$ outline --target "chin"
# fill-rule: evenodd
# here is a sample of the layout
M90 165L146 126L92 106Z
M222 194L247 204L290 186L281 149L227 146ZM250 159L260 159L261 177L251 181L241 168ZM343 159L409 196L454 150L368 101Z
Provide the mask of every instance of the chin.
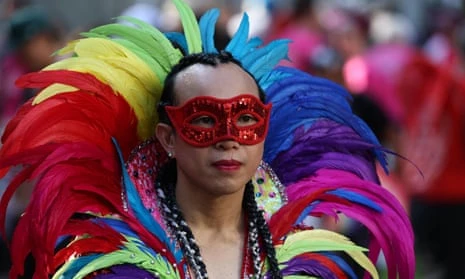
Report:
M245 189L246 182L238 184L237 182L233 184L231 183L226 182L222 183L218 181L215 185L211 185L214 187L209 187L208 191L213 195L217 196L232 195L238 193L238 192L243 193L244 187Z

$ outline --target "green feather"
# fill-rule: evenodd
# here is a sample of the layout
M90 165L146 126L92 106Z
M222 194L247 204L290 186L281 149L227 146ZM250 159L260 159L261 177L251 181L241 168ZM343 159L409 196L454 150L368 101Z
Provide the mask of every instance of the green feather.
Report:
M182 57L182 53L178 49L174 48L172 44L166 37L162 32L155 28L151 25L141 20L135 18L124 16L122 16L117 19L122 19L127 21L137 26L141 31L145 32L151 36L155 41L157 41L164 50L165 55L166 54L171 66L172 67L177 64Z
M174 3L180 15L181 20L184 32L187 42L189 54L200 53L202 52L202 45L200 29L197 20L193 11L184 1L180 0L173 0Z
M334 251L343 251L353 258L357 263L371 274L373 279L378 279L379 276L373 264L363 252L369 251L365 248L358 246L344 236L334 232L317 229L315 230L306 230L290 234L281 246L276 246L276 256L279 263L284 263L297 256L304 253L309 252Z
M163 46L157 41L152 38L150 34L141 30L131 27L119 24L108 24L93 29L89 32L110 37L111 36L116 35L133 43L137 45L158 62L165 72L169 72L171 68L170 62L168 58L168 53L163 52L165 51Z
M103 255L88 264L84 267L75 275L73 279L81 279L94 272L100 270L111 267L112 266L124 264L132 264L147 271L160 274L160 278L173 279L179 279L180 277L179 271L174 269L170 263L159 254L154 256L139 249L139 246L144 246L137 239L131 238L127 238L128 242L127 241L122 249L108 254Z
M90 38L107 38L107 36L95 33L89 32L82 32L79 34L83 37Z
M331 241L322 239L309 239L307 240L302 240L298 242L288 245L284 244L277 252L277 257L280 262L285 262L289 260L298 255L308 252L333 251L355 251L360 253L367 250L364 248L349 244L343 244L335 243Z
M143 61L145 61L148 66L155 74L158 78L159 82L164 80L167 74L155 59L138 46L132 42L124 39L119 39L113 39L116 43L120 44L128 49L136 55ZM162 86L161 82L159 86Z

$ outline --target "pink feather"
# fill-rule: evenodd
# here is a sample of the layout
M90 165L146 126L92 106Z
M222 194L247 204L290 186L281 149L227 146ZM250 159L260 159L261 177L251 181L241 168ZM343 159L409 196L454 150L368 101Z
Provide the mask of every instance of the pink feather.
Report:
M287 186L287 192L290 206L281 208L292 216L299 216L302 211L302 203L307 202L307 206L312 202L317 201L309 215L315 216L332 215L339 212L365 225L370 231L373 237L371 246L375 248L378 244L382 249L387 261L389 277L390 279L397 278L404 279L413 278L415 269L413 242L413 231L406 213L400 204L392 194L380 186L371 182L363 180L355 175L344 171L336 170L321 169L313 176ZM335 190L343 190L363 196L380 206L382 213L358 203L353 202L341 201L339 196L332 198L328 197ZM377 249L369 255L375 263L378 256Z

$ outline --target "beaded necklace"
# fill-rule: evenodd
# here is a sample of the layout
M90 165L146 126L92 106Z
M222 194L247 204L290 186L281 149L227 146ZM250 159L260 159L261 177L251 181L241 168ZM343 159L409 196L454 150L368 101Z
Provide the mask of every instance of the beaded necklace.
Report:
M245 229L244 238L241 268L241 279L258 278L258 274L254 274L256 262L260 260L260 255L258 241L258 234L253 223L248 221L247 215L244 216L245 221L244 225ZM194 250L190 242L188 241L183 232L179 233L183 236L180 240L175 232L179 232L182 227L176 220L165 215L165 221L170 233L184 249L186 260L188 264L186 275L187 279L193 278L191 272L197 274L196 279L208 279L208 274L201 274L199 265L196 262L193 253ZM166 197L163 193L159 188L159 193ZM195 245L195 239L192 239L193 245ZM183 219L181 222L187 225ZM190 261L187 257L192 257ZM193 257L195 261L191 261Z
M251 258L251 252L250 250L251 248L249 244L250 236L251 233L248 225L247 219L249 218L245 217L245 227L244 240L242 252L242 257L241 270L240 275L241 273L241 279L247 279L254 278L253 273L254 273L253 266L253 252ZM191 279L193 278L191 272L192 272L190 268L188 268L188 272L186 273L186 277L187 279Z

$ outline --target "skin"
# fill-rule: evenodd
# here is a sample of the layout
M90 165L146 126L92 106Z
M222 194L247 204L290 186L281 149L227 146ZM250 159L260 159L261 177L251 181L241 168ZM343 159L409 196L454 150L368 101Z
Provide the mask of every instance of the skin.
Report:
M50 64L56 60L52 54L61 47L61 42L50 35L45 33L40 33L35 36L22 46L20 53L24 62L28 67L30 71L37 71Z
M210 278L240 278L244 240L244 213L242 209L242 203L245 186L257 169L263 154L264 142L254 145L242 145L232 140L222 141L208 147L200 148L192 146L183 141L170 126L160 123L156 128L156 134L166 151L173 153L177 160L177 173L176 198L187 222L192 231L199 246ZM175 82L175 92L178 105L182 105L192 98L199 96L213 96L217 98L229 99L241 94L251 94L259 97L257 86L253 78L238 66L232 63L213 66L197 64L189 67L177 75ZM240 168L233 170L224 170L213 165L218 160L235 160L241 163Z

